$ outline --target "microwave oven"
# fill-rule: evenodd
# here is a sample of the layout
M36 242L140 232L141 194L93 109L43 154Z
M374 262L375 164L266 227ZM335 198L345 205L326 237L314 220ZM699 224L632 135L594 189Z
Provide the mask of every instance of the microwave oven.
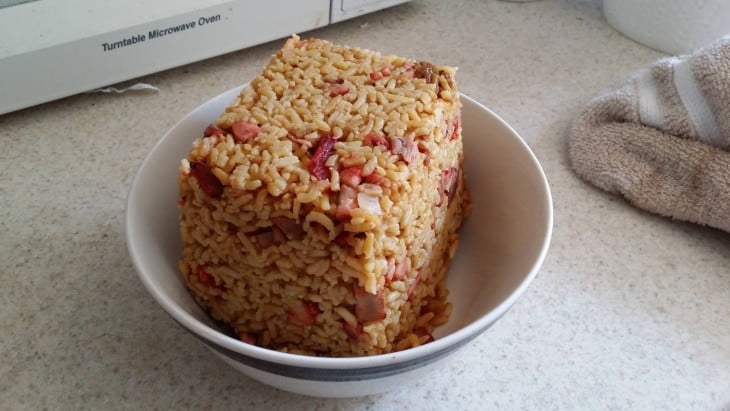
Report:
M402 3L409 0L182 0L168 1L114 0L0 0L0 114L9 112L230 52L321 27Z

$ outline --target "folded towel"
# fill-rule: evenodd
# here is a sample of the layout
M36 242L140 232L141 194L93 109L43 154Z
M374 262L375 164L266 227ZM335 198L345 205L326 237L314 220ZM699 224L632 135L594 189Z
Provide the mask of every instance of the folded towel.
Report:
M690 55L661 59L634 76L621 86L606 92L591 102L575 123L570 133L569 152L572 166L578 175L603 190L622 195L636 206L657 214L713 227L730 232L730 35Z

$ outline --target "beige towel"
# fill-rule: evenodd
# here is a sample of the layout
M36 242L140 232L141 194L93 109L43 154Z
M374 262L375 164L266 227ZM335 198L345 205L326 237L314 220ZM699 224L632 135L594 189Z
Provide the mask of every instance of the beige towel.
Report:
M611 90L593 100L575 123L570 135L569 152L573 168L581 177L606 191L623 195L636 206L661 215L714 227L730 232L730 35L690 55L661 59L637 74L621 87Z

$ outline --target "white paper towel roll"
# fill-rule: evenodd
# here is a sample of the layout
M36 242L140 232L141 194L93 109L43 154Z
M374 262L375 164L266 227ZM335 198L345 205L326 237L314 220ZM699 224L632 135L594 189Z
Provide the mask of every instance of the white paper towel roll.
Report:
M603 0L603 9L606 19L614 28L628 37L652 48L671 54L686 54L723 36L730 33L730 0Z

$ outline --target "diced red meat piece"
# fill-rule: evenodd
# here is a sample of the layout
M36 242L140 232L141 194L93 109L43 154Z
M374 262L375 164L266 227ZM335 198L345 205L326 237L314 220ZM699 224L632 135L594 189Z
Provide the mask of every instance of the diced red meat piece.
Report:
M394 154L399 155L405 150L405 146L404 139L399 137L393 137L395 138L391 138L390 151Z
M441 178L440 187L442 191L445 195L448 201L450 202L454 195L456 190L456 185L458 181L458 177L459 171L454 167L450 167L443 171ZM441 203L443 203L443 199L442 197Z
M244 342L253 345L257 344L256 343L256 337L248 333L242 332L237 334L240 340Z
M197 272L198 276L198 281L202 284L222 290L225 290L225 286L216 284L215 278L202 267L200 267Z
M391 282L395 273L396 267L395 259L392 257L388 257L386 261L387 261L387 265L386 274L385 280L386 284Z
M349 91L349 87L347 84L343 83L332 83L329 88L329 93L330 97L335 97L335 96L347 94Z
M396 281L403 279L407 274L410 268L410 263L408 259L404 259L406 260L401 261L396 264L392 279Z
M400 155L403 160L407 163L412 162L416 157L419 152L417 143L413 139L407 138L395 137L391 139L390 151L394 154Z
M261 248L266 248L271 246L275 244L273 231L269 230L270 231L263 231L254 235L258 243Z
M315 323L316 317L320 312L318 305L316 303L309 301L303 300L298 303L290 307L287 311L289 317L293 322L305 325L311 325Z
M443 134L445 139L454 140L458 139L458 137L461 131L461 111L457 110L456 114L451 118L444 118L442 121L442 127L444 130Z
M384 178L381 174L374 172L364 178L364 182L370 184L374 184L380 186L382 186L384 182Z
M274 244L280 244L284 243L287 239L286 235L285 234L279 227L275 226L272 227L273 240Z
M390 66L380 70L376 70L370 73L369 77L374 81L376 81L388 76L391 74L391 70Z
M304 230L301 224L295 220L291 218L283 217L276 217L272 219L272 223L282 231L286 236L288 238L292 240L301 240L304 236Z
M390 147L390 143L386 137L382 135L374 133L368 133L363 137L363 141L368 144L374 147L377 146L382 146L388 148Z
M435 205L438 207L440 207L445 204L448 204L448 197L446 193L442 190L440 190L439 193L439 202Z
M198 271L198 279L201 284L208 285L213 285L215 284L213 276L207 272L204 268L199 268Z
M423 154L424 154L424 165L428 167L430 165L431 159L431 153L428 151L422 151L418 150Z
M190 163L190 170L191 174L197 181L202 191L207 195L214 198L222 196L224 186L212 172L211 168L206 162L194 161Z
M410 301L412 296L415 291L416 287L420 281L421 274L421 270L417 270L416 273L415 277L409 286L407 290L408 301Z
M334 242L340 246L341 247L345 247L349 246L349 239L350 237L348 232L344 231L343 231L335 237Z
M344 83L344 79L331 75L323 78L323 81L327 83L334 84L342 84Z
M331 153L335 143L335 139L331 135L327 134L322 136L318 142L314 153L310 159L308 166L310 173L318 180L329 179L331 174L329 169L326 167L325 162Z
M254 238L264 247L270 245L273 241L273 243L277 243L273 239L275 238L274 231L282 231L275 226L271 226L267 227L262 227L250 232L246 233L249 236ZM282 235L283 238L283 232Z
M216 136L219 137L225 136L225 132L214 124L211 124L207 126L207 127L204 131L204 137Z
M232 131L234 139L238 142L244 143L250 139L257 136L261 128L257 125L249 122L239 122L232 124Z
M363 324L358 323L354 326L345 321L342 321L344 331L345 331L350 338L354 340L358 340L362 337L363 333Z
M349 219L351 210L358 207L357 198L357 193L356 189L346 185L342 185L340 189L337 208L336 209L335 216L337 220L342 221Z
M416 78L420 78L424 79L427 83L436 83L436 75L438 71L434 65L428 62L420 61L415 64L414 69L414 75Z
M375 294L370 294L362 288L355 285L354 290L356 301L355 313L357 318L360 323L365 323L373 321L378 321L386 318L384 293L382 289Z
M419 152L417 144L414 140L410 139L405 139L405 150L402 154L403 159L408 163L412 162L416 157Z
M339 172L340 178L341 183L351 187L355 188L359 185L362 180L362 166L355 166L351 167L347 167Z
M454 120L453 125L453 129L452 133L450 137L451 140L454 140L458 138L461 129L460 120L460 116L457 116Z

